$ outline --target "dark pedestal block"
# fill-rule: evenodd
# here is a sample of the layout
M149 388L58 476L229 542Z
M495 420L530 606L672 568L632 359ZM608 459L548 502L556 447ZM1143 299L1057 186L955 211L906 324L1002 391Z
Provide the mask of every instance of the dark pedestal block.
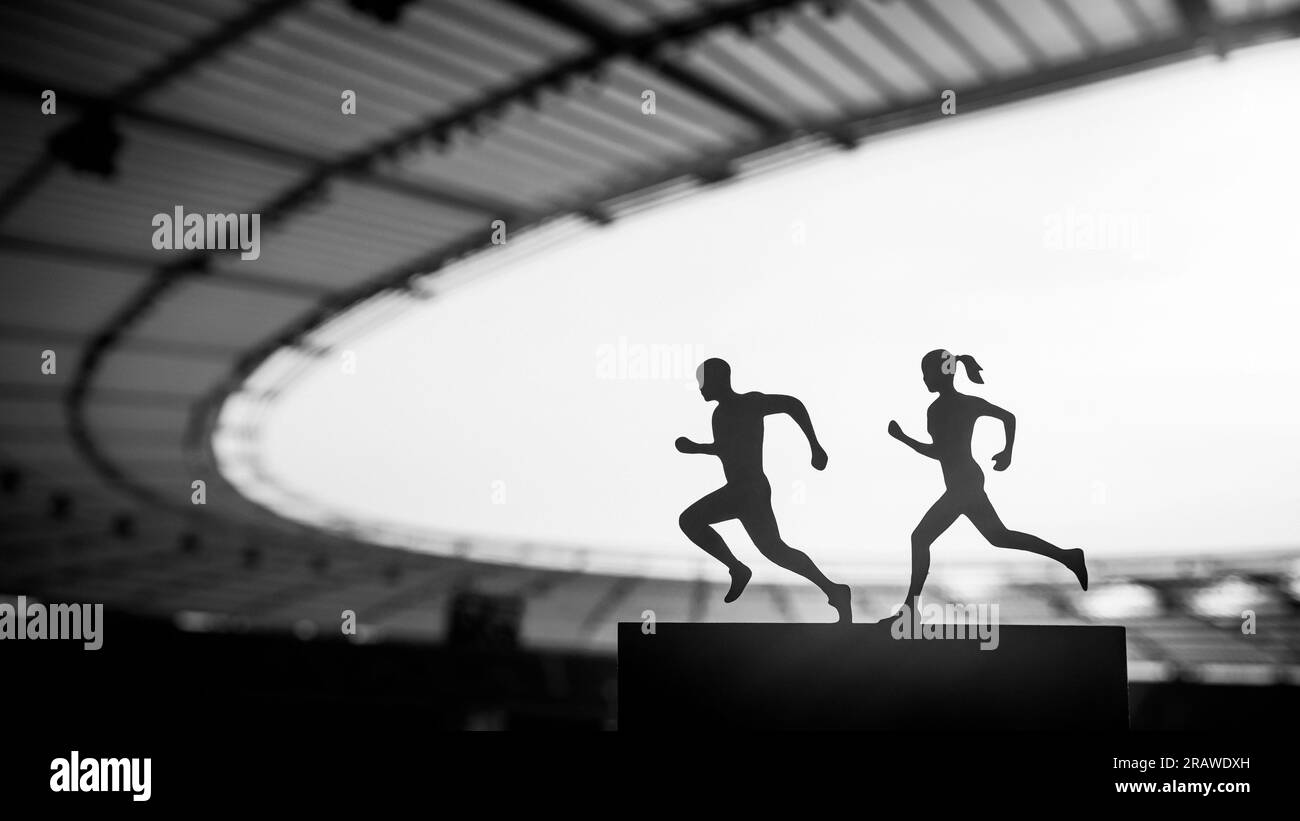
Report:
M1048 731L1114 731L1127 729L1127 683L1124 627L1000 625L997 649L982 649L980 639L895 639L883 625L659 623L654 634L643 634L640 622L619 624L619 729L633 731L756 729L985 732Z

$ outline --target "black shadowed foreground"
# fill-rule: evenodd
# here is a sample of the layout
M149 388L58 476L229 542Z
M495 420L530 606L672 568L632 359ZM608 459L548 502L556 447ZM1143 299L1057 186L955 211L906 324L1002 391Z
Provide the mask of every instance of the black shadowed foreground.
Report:
M984 638L896 639L885 624L658 623L654 634L644 634L640 623L619 624L619 726L621 730L798 729L977 731L1123 731L1128 725L1125 631L1118 626L999 626L996 645Z

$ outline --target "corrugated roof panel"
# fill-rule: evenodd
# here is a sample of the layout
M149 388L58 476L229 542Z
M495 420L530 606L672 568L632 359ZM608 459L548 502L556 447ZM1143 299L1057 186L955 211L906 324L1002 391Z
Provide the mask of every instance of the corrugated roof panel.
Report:
M3 36L3 46L0 50L0 66L24 73L37 71L53 84L105 94L116 89L159 61L160 55L185 46L184 37L162 35L155 31L143 30L133 37L122 36L124 24L111 20L91 20L82 17L75 12L77 4L59 0L49 0L41 4L0 4L0 32L23 32L21 37Z
M57 130L70 122L74 111L66 105L59 109L65 116L42 114L39 95L25 98L12 97L0 99L0 122L4 122L4 128L0 130L0 191L7 187L44 154L49 136Z
M116 270L52 259L48 257L0 251L0 325L17 325L45 328L55 331L88 331L98 327L107 320L120 304L143 283L143 277Z
M487 127L483 136L463 135L452 139L445 156L430 149L408 167L412 173L437 179L461 162L501 168L487 183L473 176L457 176L467 186L476 182L475 189L492 198L526 203L536 206L568 200L580 191L590 188L592 179L598 174L618 170L611 162L592 163L571 149L549 145L532 136L531 122L522 119L528 115L521 114L511 125ZM449 158L453 166L444 165L444 157Z
M0 379L3 383L39 386L50 389L65 388L70 382L79 360L78 349L38 339L29 342L0 338ZM43 352L51 349L56 355L54 359L56 373L48 374L42 370L45 359Z
M578 98L570 96L548 99L543 106L547 117L608 142L614 142L637 158L629 167L649 162L660 163L669 158L690 155L690 142L664 134L680 135L679 131L667 126L667 121L657 119L658 114L650 115L641 113L639 96L630 101L615 101L595 93Z
M702 8L706 8L709 4L694 0L618 0L624 3L642 5L655 9L655 17L660 20L667 20L684 17L698 13Z
M774 39L789 50L800 55L807 64L833 84L848 101L840 109L859 111L870 108L884 108L895 89L912 97L925 91L925 83L904 67L863 29L841 14L830 27L807 12L775 33Z
M732 30L714 31L694 46L687 56L686 65L696 72L708 77L775 121L792 124L834 108L834 103L808 91L750 40Z
M538 154L553 157L564 157L573 161L579 169L589 169L592 177L605 173L630 170L653 160L653 155L648 156L612 134L611 129L595 120L580 122L565 113L571 110L557 97L549 97L541 106L536 114L520 112L519 116L508 117L500 123L500 133L536 143Z
M1025 73L1031 69L1031 60L1004 29L986 12L979 8L976 0L954 0L954 2L932 2L931 6L974 44L977 50L1002 77ZM877 7L876 11L882 18L891 19L891 15L902 17L909 15L904 4L888 4ZM986 4L995 0L985 0Z
M1087 56L1085 42L1074 31L1067 20L1053 4L1053 0L1030 3L1000 0L1002 7L1026 32L1045 56L1047 64L1055 64L1082 59ZM1092 33L1086 29L1082 38L1087 37ZM1106 0L1094 0L1094 2L1106 2Z
M153 250L153 217L159 213L171 214L178 204L188 213L250 212L299 177L293 170L225 150L162 139L152 130L128 126L121 129L124 141L118 160L118 173L112 180L59 168L7 223L7 229L16 234L58 243L73 241L80 245L138 253L146 257L157 256L160 265L170 262L173 252Z
M1300 0L1210 0L1215 13L1223 21L1236 22L1248 19L1283 13L1300 7Z
M178 453L175 458L161 459L151 459L137 458L119 461L118 464L132 476L133 480L146 487L174 505L191 505L193 491L192 482L196 480L204 480L211 489L213 485L213 477L189 467Z
M110 8L98 0L75 0L76 13L88 20L116 17L131 27L130 31L149 30L172 35L191 43L214 31L222 23L233 18L247 9L249 3L238 0L189 0L185 3L172 3L155 0L114 0Z
M832 58L816 48L810 53L806 53L807 40L799 38L796 26L791 16L785 16L769 27L759 43L758 52L771 59L773 67L789 78L786 84L803 89L800 95L818 100L820 110L833 116L855 108L861 102L841 84L830 81L826 72L839 73Z
M278 101L287 102L295 98L313 105L318 101L328 101L328 112L337 116L336 127L342 128L358 122L380 133L388 133L447 107L435 89L408 88L409 79L403 76L398 63L382 54L367 53L348 48L338 35L313 26L305 19L288 17L249 41L247 47L230 51L223 67L259 83ZM342 89L357 89L359 105L355 117L344 115L341 110Z
M188 409L183 406L132 406L114 405L100 402L91 404L87 411L88 424L94 429L109 431L148 431L157 430L164 431L182 429L188 420Z
M195 71L187 80L175 83L151 96L146 108L212 129L254 139L314 156L327 156L347 150L379 136L383 130L367 119L345 122L341 110L341 90L316 88L315 93L286 94L267 83L269 79L245 68L209 65ZM270 118L258 114L270 110L279 111L281 116Z
M1087 26L1089 31L1098 39L1105 51L1112 51L1135 46L1141 42L1142 31L1139 27L1140 23L1132 16L1131 10L1126 11L1122 4L1126 0L1063 0Z
M649 8L644 4L632 4L608 0L570 0L573 6L598 21L606 27L624 34L632 34L646 30L654 24L653 8Z
M504 147L471 138L452 141L448 149L441 152L426 144L399 160L400 173L425 182L449 184L467 192L490 196L499 201L516 204L520 210L543 205L556 193L549 190L554 170L535 158L518 156Z
M448 0L438 7L414 5L410 19L413 24L435 29L442 25L467 23L490 36L513 38L525 38L545 51L540 55L545 59L553 61L576 54L587 47L585 39L513 4L492 0Z
M360 217L370 216L382 224L392 225L393 229L416 238L427 236L429 232L454 234L464 229L482 224L479 216L454 207L433 203L402 194L378 190L368 186L342 180L335 183L331 190L330 207L322 209L322 213L329 213L334 210L346 219L354 214Z
M210 344L230 344L236 347L254 345L296 319L315 305L315 299L260 292L220 282L198 279L188 281L168 291L134 328L132 336ZM228 369L229 363L217 362L221 369Z
M255 261L222 261L216 269L271 279L301 282L328 288L346 288L359 285L389 266L395 265L425 249L423 245L413 241L398 244L359 237L350 241L342 241L327 228L307 220L295 221L288 230L267 234L261 257ZM330 248L344 248L336 253Z
M97 441L97 446L110 459L115 462L160 462L169 465L178 460L183 450L183 432L163 431L159 430L149 438L106 430Z
M1211 4L1216 15L1225 20L1235 21L1262 13L1265 8L1265 0L1211 0Z
M26 395L19 395L9 387L12 383L6 378L4 382L6 390L0 390L0 441L4 441L3 428L23 428L39 421L58 420L62 418L63 408L61 397L55 392L51 391L48 396Z
M1144 20L1149 21L1152 29L1148 36L1168 36L1176 34L1183 30L1183 22L1174 4L1174 0L1131 0Z
M186 357L115 350L107 355L97 373L93 386L94 390L108 389L121 390L154 391L199 395L209 389L228 373L229 364Z
M571 173L574 179L586 182L603 174L616 173L625 168L624 163L631 161L625 150L620 147L608 144L600 144L590 137L574 133L571 129L544 116L528 117L521 115L506 118L491 129L490 139L524 152L543 162L549 167ZM562 189L555 194L564 194Z
M285 31L299 35L299 42L316 43L326 48L326 54L340 53L346 57L345 63L384 81L386 92L406 94L409 101L418 102L419 94L427 97L417 110L432 113L437 107L428 105L428 99L442 100L445 108L465 103L478 95L486 84L506 83L517 70L535 70L545 62L545 51L533 52L524 46L513 49L473 27L442 18L434 29L423 29L417 20L408 20L396 27L376 26L349 13L344 4L320 4L309 7L303 16L289 20ZM505 60L489 60L481 48L492 46ZM470 38L481 38L471 44Z
M55 491L66 491L73 497L73 525L79 520L94 521L90 517L97 511L112 509L116 511L131 510L139 508L139 501L119 488L109 484L83 460L79 459L76 463L55 470L34 465L21 466L24 473L22 493L25 502L39 510L42 516L48 509L49 495Z
M288 146L308 146L315 151L336 152L360 147L479 98L485 87L509 87L518 76L541 71L546 62L577 47L577 41L558 46L542 35L539 26L519 33L538 48L538 53L505 52L510 61L487 60L466 45L475 36L499 48L502 34L483 29L481 19L491 19L489 6L442 8L434 19L416 5L407 11L400 26L385 26L336 4L315 4L283 16L249 38L218 55L212 62L157 94L152 105L156 110L180 113L251 136L260 136ZM343 115L340 96L344 88L357 92L357 115ZM292 118L266 118L260 114L271 108L294 113Z
M456 95L455 106L461 106L474 102L489 93L501 91L544 72L560 62L582 55L585 44L575 37L558 50L549 39L535 31L517 28L494 30L484 22L482 14L462 12L453 16L442 16L434 24L409 27L410 41L409 47L417 62L438 75L440 80L467 87Z
M6 437L0 441L0 451L8 458L29 466L34 470L47 475L66 470L76 471L83 461L71 440L60 432L58 435L38 436L27 435L20 438Z
M847 10L822 23L828 32L852 46L865 62L876 68L890 87L906 94L909 90L923 88L931 90L934 79L926 76L931 73L944 79L944 87L957 87L975 82L984 64L966 55L962 47L980 53L966 34L956 29L947 16L937 11L936 7L947 7L949 3L936 3L931 0L917 0L916 4L875 4L867 8L867 16ZM911 54L919 56L925 67L917 65ZM953 44L952 37L960 38L962 48ZM889 89L876 88L882 93Z
M468 231L482 229L486 242L491 218L438 205L433 203L341 181L332 185L328 198L304 214L300 214L263 232L261 257L257 260L223 259L218 269L274 279L285 279L333 287L353 287L379 273L463 236Z
M665 139L677 141L687 146L722 146L733 140L757 136L758 130L752 123L713 103L656 71L623 61L615 61L609 68L604 82L594 89L593 103L624 119L646 118L645 126ZM646 89L655 91L656 112L652 117L642 114L642 94Z

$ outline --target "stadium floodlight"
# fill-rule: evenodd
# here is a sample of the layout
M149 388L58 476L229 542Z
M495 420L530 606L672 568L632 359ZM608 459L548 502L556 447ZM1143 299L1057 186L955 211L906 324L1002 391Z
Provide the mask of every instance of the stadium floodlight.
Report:
M1245 611L1257 611L1270 608L1275 603L1267 588L1240 576L1232 575L1214 584L1197 590L1190 594L1186 602L1192 611L1207 618L1242 618Z
M1151 587L1127 580L1095 586L1087 596L1078 596L1074 604L1080 612L1092 618L1105 621L1159 616L1163 610L1159 594Z

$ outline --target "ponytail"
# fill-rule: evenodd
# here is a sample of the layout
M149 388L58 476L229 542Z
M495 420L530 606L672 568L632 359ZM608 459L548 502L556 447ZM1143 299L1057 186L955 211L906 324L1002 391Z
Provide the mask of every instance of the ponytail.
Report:
M972 382L978 384L982 384L983 380L980 374L981 368L972 355L962 355L955 358L964 365L968 379Z
M972 355L964 355L958 356L945 349L935 349L926 354L922 360L922 368L927 372L937 372L949 377L955 377L958 362L964 365L968 377L973 383L982 384L983 380L980 375L981 368Z

